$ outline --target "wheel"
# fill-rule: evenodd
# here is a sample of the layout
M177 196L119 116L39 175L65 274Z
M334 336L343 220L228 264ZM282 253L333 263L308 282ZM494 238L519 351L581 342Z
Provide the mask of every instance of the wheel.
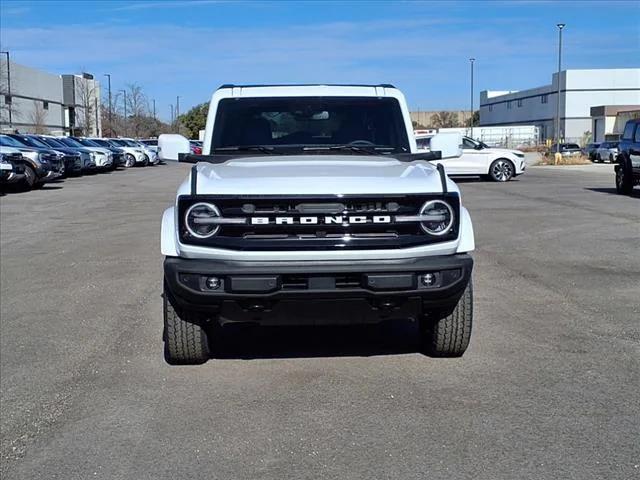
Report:
M598 153L596 156L596 162L601 163L602 163L602 159L600 154Z
M128 168L135 166L136 161L134 155L128 153L126 154L125 155L125 167Z
M437 357L461 357L467 349L471 336L473 312L473 289L471 279L462 296L453 311L446 316L439 318L424 317L421 322L422 349L427 355Z
M616 189L617 193L627 195L631 195L633 188L633 179L629 163L622 159L622 160L616 169Z
M515 168L512 162L508 160L504 159L496 159L491 165L489 171L489 175L492 180L498 182L506 182L510 180L514 177Z
M34 169L29 165L25 165L24 180L24 184L27 188L31 189L33 188L36 181L36 175Z
M610 163L614 163L614 159L613 154L610 154L609 157L609 161Z
M150 161L149 158L145 153L144 155L143 166L148 166Z
M187 313L176 309L175 302L165 285L163 298L164 320L164 356L167 363L175 365L201 364L209 360L209 347L207 334L203 327L195 323L190 322Z

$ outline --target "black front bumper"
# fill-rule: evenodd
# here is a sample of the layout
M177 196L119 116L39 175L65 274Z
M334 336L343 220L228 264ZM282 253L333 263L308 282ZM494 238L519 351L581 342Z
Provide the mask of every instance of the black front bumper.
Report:
M167 257L164 262L165 282L167 289L181 308L210 317L218 317L222 323L235 321L268 324L370 323L392 318L416 317L424 313L448 311L454 308L470 280L474 260L467 254L454 255L427 257L404 260L339 262L234 262ZM423 278L427 274L431 274L432 285L426 285Z

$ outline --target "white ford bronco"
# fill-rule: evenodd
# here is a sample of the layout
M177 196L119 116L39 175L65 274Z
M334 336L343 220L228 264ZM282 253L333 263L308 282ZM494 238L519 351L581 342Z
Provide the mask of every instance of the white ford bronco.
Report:
M431 151L418 153L407 106L403 94L391 85L329 85L251 86L223 85L211 96L202 155L181 154L181 161L194 163L188 178L179 187L174 205L163 213L160 245L164 259L164 331L165 359L172 364L205 363L219 339L219 331L229 322L246 322L264 325L299 325L367 323L410 318L420 322L421 344L425 354L444 357L462 356L470 340L473 307L471 274L473 265L474 235L470 216L462 205L459 189L446 175L443 167L433 167L428 160L460 156L460 135L439 134L430 141ZM170 150L160 137L160 148Z

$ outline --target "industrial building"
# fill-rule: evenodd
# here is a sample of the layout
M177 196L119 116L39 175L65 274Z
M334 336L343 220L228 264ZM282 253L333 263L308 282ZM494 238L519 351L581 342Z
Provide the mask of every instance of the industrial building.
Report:
M623 69L568 69L552 75L551 84L522 91L482 91L480 95L480 126L529 125L538 127L541 141L554 139L558 93L558 81L560 86L560 137L565 141L580 142L592 135L594 126L591 114L591 108L597 106L624 106L640 104L640 68Z
M4 56L0 61L0 131L6 132L17 130L24 133L47 133L63 135L77 135L98 136L101 132L101 92L99 82L92 75L85 73L78 75L56 75L9 61Z

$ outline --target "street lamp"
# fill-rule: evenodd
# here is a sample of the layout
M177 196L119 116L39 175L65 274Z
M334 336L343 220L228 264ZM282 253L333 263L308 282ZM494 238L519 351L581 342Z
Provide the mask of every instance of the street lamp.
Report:
M0 54L6 55L7 59L7 95L12 103L11 94L11 90L10 67L10 56L9 51L2 51ZM8 109L9 121L9 127L12 128L12 108L13 106L11 102Z
M111 74L106 73L108 74L104 74L108 79L108 102L109 110L108 114L109 120L109 132L110 136L113 136L113 130L112 109L112 103L111 82Z
M471 92L470 97L471 103L470 101L471 106L470 113L470 137L473 138L473 126L474 104L474 66L475 58L470 58L471 78Z
M126 90L120 90L124 95L124 129L125 137L127 134L127 101Z
M556 154L559 155L560 153L560 105L561 97L560 99L561 91L561 70L562 62L561 64L562 52L562 31L565 26L562 22L557 24L559 34L558 55L557 87L557 98L556 121Z

